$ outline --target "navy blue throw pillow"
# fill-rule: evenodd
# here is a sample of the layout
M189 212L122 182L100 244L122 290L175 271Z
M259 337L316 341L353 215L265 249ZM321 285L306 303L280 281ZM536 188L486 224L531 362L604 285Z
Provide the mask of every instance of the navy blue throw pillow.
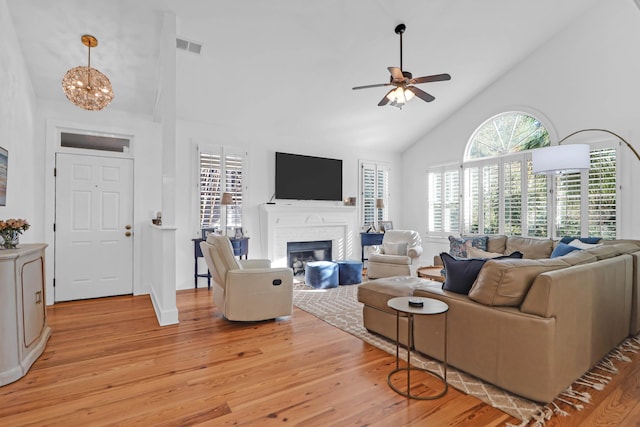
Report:
M560 243L568 244L569 243L576 239L580 240L582 243L591 244L597 244L603 239L599 237L578 237L564 236L560 241Z
M480 271L485 262L490 259L523 258L523 253L516 251L509 255L495 258L480 258L462 259L454 257L445 252L440 254L442 260L446 271L446 277L442 289L453 292L466 295L468 294Z
M565 255L573 251L577 250L581 250L580 248L566 244L566 243L559 242L556 247L553 251L550 256L550 258L553 258Z

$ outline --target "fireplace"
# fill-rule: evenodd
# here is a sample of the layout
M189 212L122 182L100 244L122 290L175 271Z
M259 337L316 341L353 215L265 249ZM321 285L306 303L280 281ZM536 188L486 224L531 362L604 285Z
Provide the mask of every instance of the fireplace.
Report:
M260 221L262 257L270 259L273 267L290 267L287 251L287 242L296 242L331 241L331 258L339 260L360 258L360 248L356 225L357 221L356 208L352 206L300 205L272 205L262 204L260 208Z
M306 262L330 260L332 259L332 240L326 240L324 241L291 242L287 242L287 255L288 265L293 271L294 276L302 276L305 272Z

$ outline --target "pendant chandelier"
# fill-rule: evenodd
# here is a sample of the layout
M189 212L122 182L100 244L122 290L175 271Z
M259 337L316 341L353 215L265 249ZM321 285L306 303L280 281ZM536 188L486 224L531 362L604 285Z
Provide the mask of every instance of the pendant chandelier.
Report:
M111 84L108 78L95 68L91 68L91 48L98 45L97 39L91 35L83 35L81 38L82 43L88 47L88 66L80 66L70 69L65 75L62 81L63 90L68 99L74 104L81 108L88 110L101 110L107 106L112 100L114 96Z

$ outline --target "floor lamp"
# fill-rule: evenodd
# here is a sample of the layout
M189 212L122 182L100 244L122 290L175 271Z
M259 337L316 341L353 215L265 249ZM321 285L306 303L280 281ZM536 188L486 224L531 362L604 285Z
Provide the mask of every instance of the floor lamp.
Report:
M576 131L559 140L557 145L537 149L532 152L532 169L534 174L558 174L576 172L583 170L588 170L590 165L590 146L587 144L574 144L560 145L565 141L575 135L586 132L603 132L612 135L622 142L635 154L636 158L640 161L640 155L631 144L619 135L609 130L596 128L589 128Z

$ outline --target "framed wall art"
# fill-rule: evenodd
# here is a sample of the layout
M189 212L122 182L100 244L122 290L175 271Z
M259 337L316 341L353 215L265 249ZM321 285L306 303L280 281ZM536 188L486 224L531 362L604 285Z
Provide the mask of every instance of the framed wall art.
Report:
M393 225L392 221L380 221L380 230L381 232L385 232L391 230L393 230Z

